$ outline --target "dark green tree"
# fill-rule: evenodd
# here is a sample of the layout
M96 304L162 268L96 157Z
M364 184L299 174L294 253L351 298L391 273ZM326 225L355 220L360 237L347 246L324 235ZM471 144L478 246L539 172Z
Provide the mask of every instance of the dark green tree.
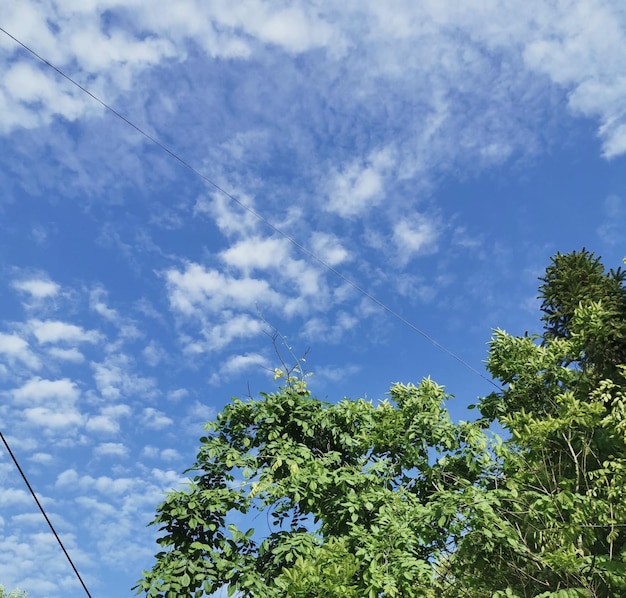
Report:
M607 272L600 259L584 249L566 254L557 253L552 259L539 288L545 331L543 336L546 341L558 338L568 338L586 331L587 335L581 347L583 354L570 357L588 370L592 370L596 379L615 375L617 366L626 362L626 272L621 267ZM577 309L596 304L599 309L593 314L599 321L585 331L586 323L575 316Z
M535 596L560 590L596 597L626 596L626 495L622 489L626 486L625 349L625 292L623 270L606 272L598 257L585 251L554 256L540 287L545 328L542 336L515 337L498 330L492 342L487 369L505 385L503 391L484 398L480 406L487 420L495 419L511 435L501 454L501 480L493 491L501 501L497 510L503 528L516 533L504 544L491 541L488 536L478 534L473 548L464 553L467 576L476 575L488 595L497 577L517 596Z
M541 280L539 295L544 326L543 334L518 338L496 334L498 342L493 344L490 353L491 372L507 387L502 395L496 393L482 402L482 412L491 420L523 408L535 412L553 413L556 407L553 398L560 388L575 386L583 394L589 393L604 379L620 378L620 366L626 362L626 272L621 268L607 271L598 257L584 249L566 254L556 253ZM537 344L541 345L552 357L550 361L539 363L537 355Z

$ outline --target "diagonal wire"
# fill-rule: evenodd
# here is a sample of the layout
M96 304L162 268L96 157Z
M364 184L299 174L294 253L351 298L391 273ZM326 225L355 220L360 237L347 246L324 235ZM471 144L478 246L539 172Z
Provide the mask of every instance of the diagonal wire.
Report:
M78 88L145 138L160 148L178 162L236 204L262 222L273 231L284 238L297 248L308 257L322 266L398 320L428 341L443 352L499 390L503 390L495 382L487 377L458 355L441 344L428 334L359 285L318 256L268 220L261 214L227 191L201 172L191 164L157 139L135 124L126 117L91 92L49 61L0 26L0 31L9 37L33 56Z
M36 495L30 483L8 443L1 431L0 432L0 437L27 487L56 539L84 590L88 597L92 598L90 593L85 583L72 560L61 539Z

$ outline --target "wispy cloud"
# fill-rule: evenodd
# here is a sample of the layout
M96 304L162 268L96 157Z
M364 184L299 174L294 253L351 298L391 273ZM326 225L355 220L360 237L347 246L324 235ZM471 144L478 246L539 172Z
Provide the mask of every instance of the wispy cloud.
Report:
M269 370L270 364L269 360L263 355L256 353L245 353L247 354L236 355L228 357L219 367L217 371L213 372L209 380L210 384L217 385L222 384L233 377L240 376L248 370Z
M599 236L603 242L609 245L615 245L623 243L626 223L626 202L619 195L610 195L604 201L604 220L597 230Z
M436 219L429 218L422 214L416 213L405 220L400 221L394 226L393 233L393 239L397 247L398 253L398 259L401 264L406 264L415 256L433 253L437 250L437 242L440 235L439 225Z
M156 392L156 384L153 378L137 374L134 370L133 360L125 354L107 356L103 361L92 363L93 374L97 389L104 397L110 400L117 400L123 397L140 396L140 397L153 396Z
M360 215L383 201L385 197L385 178L394 164L392 153L389 149L374 151L364 162L353 162L344 168L334 173L329 183L327 192L329 197L326 209L347 218Z

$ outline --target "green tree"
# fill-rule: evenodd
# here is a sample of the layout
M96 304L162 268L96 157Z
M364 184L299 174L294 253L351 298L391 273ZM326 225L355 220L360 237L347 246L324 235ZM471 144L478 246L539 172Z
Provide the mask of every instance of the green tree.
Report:
M618 327L624 327L622 305L623 275L605 272L597 258L584 252L555 257L542 280L544 335L517 337L496 330L489 350L488 369L504 386L479 402L482 417L475 422L452 422L447 410L445 390L427 378L418 386L394 384L389 399L376 404L359 399L329 404L313 398L301 376L290 376L278 391L255 400L233 400L209 427L191 471L195 477L187 489L170 492L158 509L154 525L159 525L161 552L135 588L151 597L207 596L223 587L242 596L338 597L537 598L615 597L626 596L626 371ZM591 300L570 279L570 268L592 272ZM508 432L506 442L490 434L487 427L495 421Z
M534 410L532 400L517 410L498 416L499 424L509 432L510 438L496 453L500 460L499 475L491 487L482 487L494 509L492 524L500 532L498 537L476 525L460 544L453 557L459 582L471 589L472 596L491 596L494 591L510 590L514 596L527 597L543 596L556 591L569 591L571 596L605 597L626 595L626 394L624 366L617 380L602 379L590 392L576 382L584 372L562 365L561 358L576 341L559 339L542 345L535 344L530 360L537 367L534 373L527 367L529 338L513 338L501 332L496 335L489 365L495 376L503 366L508 372L515 364L500 362L502 346L510 355L525 355L519 364L519 376L502 395L503 401L508 393L519 393L518 387L530 388L548 371L551 378L550 413L543 409ZM586 308L581 308L574 317L585 317Z
M523 408L535 412L553 413L556 408L554 397L564 385L575 386L580 396L588 395L604 379L621 378L620 368L626 361L626 271L621 269L606 271L599 258L584 250L555 255L542 278L539 292L544 330L542 335L519 337L512 337L497 331L490 350L489 361L491 373L508 388L504 393L491 395L482 402L481 409L484 415L491 420Z
M581 354L570 356L597 379L617 374L616 366L626 362L626 272L621 268L607 272L598 257L584 249L566 254L556 254L547 269L539 290L545 330L543 336L546 342L558 338L570 338L575 335L586 334L584 341L577 347ZM592 305L598 306L592 315L597 319L592 326L584 319L574 317L578 309Z
M446 396L442 388L427 378L418 386L395 384L389 401L344 400L332 405L313 399L303 381L292 378L276 393L263 395L262 400L233 400L210 426L210 434L201 440L201 448L192 471L197 473L189 489L169 493L155 520L164 534L159 541L163 549L152 572L146 572L138 587L150 596L203 596L226 586L244 596L359 596L433 596L433 563L448 554L455 535L460 537L466 525L461 513L474 503L475 486L491 464L486 436L476 423L453 424L444 406ZM239 527L242 521L261 522L260 534Z
M471 546L461 545L455 557L465 569L465 580L484 588L484 594L506 587L518 596L537 596L560 590L593 597L626 595L626 470L625 367L626 350L624 274L621 270L606 272L599 259L585 251L555 256L542 279L540 293L545 331L541 337L514 337L497 330L492 342L488 362L489 371L504 384L504 391L485 397L480 406L486 420L496 419L511 436L499 452L501 471L497 487L487 491L498 497L498 526L509 534L505 543L492 541L488 534L476 533ZM492 583L497 578L499 588Z
M0 585L0 598L27 598L27 592L16 589L10 592L5 589L3 585Z

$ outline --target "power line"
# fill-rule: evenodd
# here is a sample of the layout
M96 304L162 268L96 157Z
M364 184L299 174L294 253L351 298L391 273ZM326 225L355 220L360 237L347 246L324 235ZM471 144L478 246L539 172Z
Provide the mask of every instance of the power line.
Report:
M322 266L408 327L420 335L436 347L499 390L502 390L495 382L484 375L462 358L438 342L432 337L380 300L343 274L268 220L261 214L224 189L197 169L189 162L180 156L157 139L145 131L80 84L56 66L0 26L0 30L28 52L86 94L91 98L184 166L189 170L257 219L262 222L273 231L284 238L310 258Z
M27 487L56 539L84 590L88 597L92 598L90 593L86 585L72 560L61 539L36 495L17 459L1 431L0 432L0 437Z

